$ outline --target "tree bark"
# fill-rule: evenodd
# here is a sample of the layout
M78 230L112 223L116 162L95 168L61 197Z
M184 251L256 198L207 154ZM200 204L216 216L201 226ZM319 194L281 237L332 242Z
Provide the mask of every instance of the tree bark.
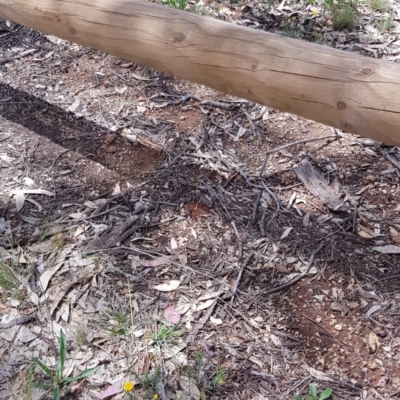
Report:
M361 56L324 46L288 38L185 12L141 0L0 0L0 17L28 27L115 55L224 92L354 133L400 147L400 65Z

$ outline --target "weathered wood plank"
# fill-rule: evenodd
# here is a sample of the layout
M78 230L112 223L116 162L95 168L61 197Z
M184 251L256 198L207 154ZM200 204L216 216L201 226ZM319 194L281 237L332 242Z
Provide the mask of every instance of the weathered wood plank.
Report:
M161 5L140 0L0 0L0 17L75 42L107 52L206 86L280 110L299 115L337 128L391 144L400 146L400 65L358 55L324 46L284 37L169 8Z
M321 202L332 210L337 211L345 211L349 208L343 204L336 194L334 190L330 187L324 177L316 171L308 160L302 160L301 165L294 169L297 176L311 194L318 198Z

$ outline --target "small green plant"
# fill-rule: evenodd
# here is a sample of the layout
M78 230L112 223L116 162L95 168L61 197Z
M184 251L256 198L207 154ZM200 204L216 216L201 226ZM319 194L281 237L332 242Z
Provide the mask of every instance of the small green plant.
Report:
M160 345L165 344L167 344L172 341L173 338L180 336L182 332L177 330L177 326L175 325L169 326L165 324L160 325L157 330L151 334L151 339L156 342Z
M393 26L393 14L390 12L384 19L376 20L373 24L377 30L378 29L381 33L383 33L390 30Z
M0 293L9 294L13 294L17 290L20 283L16 269L12 262L7 260L0 260Z
M188 0L167 0L167 4L171 7L176 8L174 9L184 10L186 9L188 4Z
M214 386L222 386L226 381L228 376L227 375L226 371L222 368L221 368L217 370L217 372L212 381Z
M276 0L266 0L263 2L264 8L265 13L270 14L275 4Z
M330 13L332 20L333 28L339 30L350 29L354 24L357 14L357 2L354 0L324 0L324 5L326 10Z
M109 332L114 335L128 335L130 328L130 320L129 315L123 311L119 311L113 310L111 311L102 311L102 317L107 320L106 324L112 325L112 327L104 325L103 329Z
M88 339L87 326L80 326L76 328L76 331L74 337L76 345L79 350L81 350L84 345L86 344Z
M390 0L370 0L370 2L369 4L372 11L377 12L388 12L392 9L392 5Z
M63 374L66 357L67 338L63 331L61 331L60 344L57 365L55 370L50 368L36 357L32 359L33 363L37 365L47 378L45 382L41 383L34 382L32 387L48 390L52 390L53 394L53 400L59 400L61 396L68 392L68 385L73 382L84 378L96 371L99 367L90 368L72 377L64 377Z
M326 400L330 398L332 394L332 388L328 388L324 389L318 396L318 393L316 385L312 384L309 387L309 395L307 395L304 399L305 400ZM297 396L296 395L295 400L303 400L302 396Z
M296 30L295 23L296 25L296 19L294 16L291 22L287 21L286 20L282 27L282 35L285 36L293 38L297 37Z
M146 393L145 399L158 399L157 389L158 389L162 375L161 365L156 365L151 373L149 372L142 375L135 374L135 378L139 383L140 386Z

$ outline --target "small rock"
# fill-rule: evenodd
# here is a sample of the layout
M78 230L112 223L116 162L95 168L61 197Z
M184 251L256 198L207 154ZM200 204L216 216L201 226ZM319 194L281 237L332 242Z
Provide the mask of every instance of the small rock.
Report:
M350 309L355 309L359 307L360 306L358 302L350 302L349 301L348 306Z
M379 368L379 366L376 362L372 362L369 366L369 367L371 370L375 370Z
M338 331L341 331L342 329L342 325L338 324L333 327Z
M104 138L105 143L109 145L110 144L115 140L116 136L115 134L108 134L110 135L106 135Z
M331 310L341 312L343 311L343 307L340 303L335 301L336 302L332 302L330 305Z
M376 177L373 175L368 175L363 179L367 182L374 182L376 181Z
M115 153L116 151L116 147L114 146L110 146L106 148L105 151L107 153Z

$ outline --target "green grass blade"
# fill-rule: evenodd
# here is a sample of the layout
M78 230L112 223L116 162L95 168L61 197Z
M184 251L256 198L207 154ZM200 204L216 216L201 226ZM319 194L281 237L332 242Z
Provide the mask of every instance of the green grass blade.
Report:
M60 391L59 387L55 387L57 388L54 388L53 395L53 400L60 400Z
M32 385L32 387L36 389L47 390L53 387L53 384L50 382L39 383L37 382L33 382Z
M52 378L53 377L53 373L52 372L49 368L38 359L36 358L32 358L32 361L47 375Z
M316 399L317 399L317 387L315 385L311 384L309 388L309 391L312 397Z
M98 365L97 367L90 368L84 371L73 377L63 379L62 383L70 383L77 380L82 379L88 376L99 369Z
M332 393L332 389L330 388L326 388L321 394L319 400L325 400L329 399L330 396L331 398Z
M62 375L64 370L65 360L65 356L67 352L67 338L64 332L61 328L60 352L59 357L57 365L57 380L59 383L62 379Z

